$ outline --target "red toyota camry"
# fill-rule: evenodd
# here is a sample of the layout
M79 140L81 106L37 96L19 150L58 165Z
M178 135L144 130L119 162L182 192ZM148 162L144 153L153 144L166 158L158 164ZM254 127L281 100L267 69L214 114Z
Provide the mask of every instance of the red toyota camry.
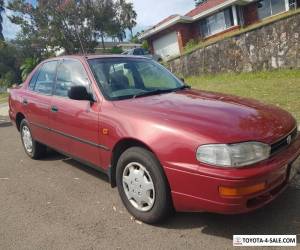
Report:
M299 170L300 162L300 138L298 134L296 121L289 113L274 106L266 105L254 100L210 92L193 90L161 65L147 58L124 56L68 56L47 60L38 65L21 87L10 90L9 115L20 133L25 152L33 159L37 159L45 155L47 146L108 174L112 186L117 186L121 198L128 211L138 219L148 223L155 223L168 216L173 209L177 211L207 211L226 214L245 213L263 206L277 197L287 186Z

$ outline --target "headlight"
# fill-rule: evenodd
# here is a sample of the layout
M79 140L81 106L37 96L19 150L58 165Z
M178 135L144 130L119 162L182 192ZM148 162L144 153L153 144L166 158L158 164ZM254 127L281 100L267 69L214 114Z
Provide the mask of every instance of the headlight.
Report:
M196 157L198 161L218 166L227 167L240 167L252 164L269 158L271 149L269 145L263 143L257 142L244 142L246 143L230 144L218 144L204 145L200 146L197 150Z

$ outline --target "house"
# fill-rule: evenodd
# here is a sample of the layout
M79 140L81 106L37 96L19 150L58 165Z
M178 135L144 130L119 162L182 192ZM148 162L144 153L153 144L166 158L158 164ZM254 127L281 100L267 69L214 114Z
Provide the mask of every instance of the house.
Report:
M142 44L133 43L127 42L123 42L117 45L117 47L119 47L124 51L136 48L141 48L142 46Z
M214 0L207 0L194 9L184 15L171 15L154 26L142 33L139 37L141 39L146 39L152 52L159 55L165 60L183 53L185 45L192 39L197 41L207 39L232 30L238 29L242 26L246 26L254 23L271 16L294 9L298 6L300 6L300 0Z
M119 48L123 51L124 51L135 48L139 48L143 45L142 44L138 44L129 42L111 42L105 41L104 44L106 50L110 50L114 48L115 47ZM103 48L103 44L100 42L96 48L95 47L96 54L101 54L105 52Z

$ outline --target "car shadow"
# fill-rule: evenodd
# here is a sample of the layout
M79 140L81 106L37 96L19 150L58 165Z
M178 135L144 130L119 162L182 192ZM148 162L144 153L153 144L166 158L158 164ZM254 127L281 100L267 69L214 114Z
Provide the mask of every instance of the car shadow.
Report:
M83 164L78 161L75 160L71 158L65 158L67 159L63 159L63 163L64 162L88 174L100 179L109 183L109 179L107 175L99 170L97 170L87 165Z
M10 122L1 122L0 120L0 128L8 127L12 126L12 123Z
M8 127L12 126L12 124L9 119L8 117L4 116L0 116L0 128Z
M45 156L42 158L38 160L43 161L55 161L67 159L68 157L59 153L56 151L49 148L47 148L47 152Z
M170 229L188 229L192 228L197 229L202 233L221 237L231 239L234 234L295 234L300 235L300 186L291 186L272 203L256 211L250 213L238 215L223 215L207 213L178 213L172 218L160 226Z
M47 155L43 158L40 160L45 161L56 161L60 160L67 164L80 170L88 174L92 175L97 178L98 178L107 182L109 182L108 176L104 173L89 166L81 163L69 157L59 153L54 150L48 148L47 151Z
M199 230L199 233L221 237L231 239L234 234L294 234L300 235L300 175L297 176L297 182L293 183L289 188L270 204L260 209L250 213L238 215L224 215L208 213L177 213L164 223L156 225L156 227L171 229L181 229L183 234L185 229L195 229ZM43 161L52 161L61 160L69 165L106 182L110 183L107 175L75 160L50 149Z

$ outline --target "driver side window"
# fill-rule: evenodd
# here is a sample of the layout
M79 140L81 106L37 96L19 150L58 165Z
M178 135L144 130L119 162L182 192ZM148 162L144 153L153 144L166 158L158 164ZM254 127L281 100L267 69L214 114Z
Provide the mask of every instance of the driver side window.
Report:
M79 61L73 60L63 60L61 64L58 65L57 76L55 90L54 94L57 96L68 97L68 92L72 86L84 86L88 89L89 84L89 80L86 72L83 66Z

